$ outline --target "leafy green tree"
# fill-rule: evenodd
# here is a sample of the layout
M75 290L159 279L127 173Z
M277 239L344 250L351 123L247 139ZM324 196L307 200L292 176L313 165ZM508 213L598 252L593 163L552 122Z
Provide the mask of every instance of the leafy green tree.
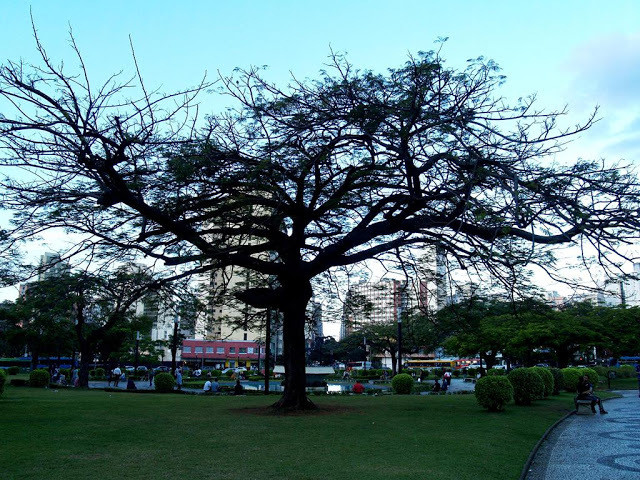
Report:
M13 325L7 332L11 342L15 345L26 345L31 355L32 369L36 369L41 355L58 356L69 354L74 350L75 346L73 342L73 302L70 297L68 286L65 282L57 278L46 278L46 279L28 284L22 296L10 307L11 311L10 316L13 321Z
M4 301L0 303L0 356L7 357L12 357L19 356L24 350L24 346L25 342L21 339L17 341L16 337L16 326L18 322L16 317L17 313L15 306L15 302L9 301Z
M206 272L234 265L277 279L277 288L251 287L235 296L257 309L272 308L282 311L286 375L284 395L275 406L301 409L314 407L305 394L305 320L314 277L373 258L383 260L415 245L437 245L467 268L485 265L495 276L506 277L525 262L549 262L543 246L563 244L584 236L602 253L616 254L618 239L635 240L638 230L639 200L637 180L620 169L584 161L566 166L542 164L538 160L559 152L566 141L592 124L593 117L571 131L556 127L563 113L537 111L531 96L512 107L495 93L504 79L495 62L477 59L461 72L446 67L438 52L422 53L384 74L356 69L340 56L332 55L331 64L316 80L294 81L284 90L264 80L257 69L241 70L219 81L226 94L236 101L236 109L210 116L202 127L192 115L196 95L209 85L201 84L180 94L156 95L139 81L140 100L131 100L135 81L120 83L113 77L103 86L94 86L85 70L74 76L52 61L38 42L42 62L36 67L9 61L0 66L0 165L24 168L33 174L20 181L10 177L2 182L4 207L16 211L16 223L0 240L7 247L47 229L62 228L81 233L103 258L133 251L177 269L168 276Z
M334 356L336 360L345 363L357 361L366 361L366 350L364 344L364 336L359 332L354 332L341 339L340 341L336 343L334 350Z
M450 305L441 310L437 315L440 333L445 338L444 343L446 350L462 356L474 356L479 353L489 369L496 364L497 353L507 353L510 340L514 332L514 315L531 306L529 301L517 302L498 300L492 300L476 296L473 296L460 303Z
M606 309L596 309L595 315L600 326L599 330L602 341L601 345L609 352L612 357L618 358L623 355L634 356L640 354L640 307L634 307L627 308L619 307L614 307Z
M536 359L532 354L535 349L546 349L551 351L559 367L563 368L572 362L574 354L579 351L583 351L603 341L598 318L592 314L596 312L590 304L571 306L560 311L551 309L532 311L522 316L518 331L513 334L510 345L513 349L520 350L525 364L530 365L536 363Z

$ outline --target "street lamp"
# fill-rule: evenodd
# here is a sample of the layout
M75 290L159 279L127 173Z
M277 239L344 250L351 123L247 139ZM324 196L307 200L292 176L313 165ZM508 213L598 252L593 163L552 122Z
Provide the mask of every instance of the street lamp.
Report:
M402 319L399 313L398 315L398 323L397 321L398 329L398 368L397 370L399 375L402 371Z
M176 366L176 362L178 342L178 334L179 318L176 316L174 319L173 332L172 344L171 351L172 355L172 359L171 372L175 375Z
M139 331L136 331L135 351L134 368L134 373L135 375L138 371L139 361L139 342L141 338L140 333Z
M364 337L364 342L365 354L364 369L366 372L367 368L367 358L368 346L366 341L366 337Z

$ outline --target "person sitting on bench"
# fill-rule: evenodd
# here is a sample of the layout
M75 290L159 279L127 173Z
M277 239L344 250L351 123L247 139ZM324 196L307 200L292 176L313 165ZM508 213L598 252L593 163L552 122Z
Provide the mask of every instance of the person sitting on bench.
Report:
M591 408L593 413L596 413L595 407L596 403L599 407L600 414L607 414L602 405L601 399L593 394L593 387L589 380L588 376L584 375L578 382L577 391L578 393L577 400L587 400L591 401Z

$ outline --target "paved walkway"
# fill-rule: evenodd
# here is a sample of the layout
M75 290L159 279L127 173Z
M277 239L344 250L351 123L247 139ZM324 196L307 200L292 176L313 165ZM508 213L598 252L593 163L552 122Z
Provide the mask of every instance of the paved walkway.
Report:
M609 415L572 415L561 423L542 444L535 456L526 479L531 480L640 480L640 399L636 391L619 391L623 398L606 401L605 406Z
M449 389L449 393L453 393L463 391L473 391L475 387L475 383L465 382L461 379L452 379L452 383ZM343 390L350 391L354 382L333 381L328 383L333 387L329 391L340 391L340 388L334 388L340 386ZM241 382L244 387L251 390L263 389L263 382L259 382L242 380ZM107 387L107 381L89 381L89 388L102 389ZM137 388L145 390L154 389L154 387L149 385L148 381L139 380L134 382ZM389 383L385 385L364 383L365 387L383 390L390 389ZM272 379L270 383L270 390L275 391L280 391L280 381ZM118 389L126 390L127 381L119 381ZM233 387L235 381L221 381L219 384ZM184 388L183 390L191 392L197 392L202 389L196 389ZM112 381L110 388L115 388ZM431 380L428 384L434 384Z

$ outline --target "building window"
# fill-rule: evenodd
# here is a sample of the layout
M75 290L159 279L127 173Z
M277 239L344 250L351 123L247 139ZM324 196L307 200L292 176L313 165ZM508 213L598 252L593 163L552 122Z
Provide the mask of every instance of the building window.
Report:
M203 347L201 346L196 346L195 349L195 353L203 353Z
M183 347L183 353L191 353L191 348L190 346L187 346Z
M216 353L220 354L224 354L225 352L224 347L217 347L216 349Z
M252 354L254 353L254 348L252 347L248 347L247 349L247 353Z
M247 348L241 347L239 349L239 354L246 354L247 352Z
M213 351L213 347L206 347L206 353L213 353L214 349Z
M246 340L247 342L248 335L247 333L244 333L243 337L245 342Z
M231 354L235 354L235 347L230 347L229 352Z

